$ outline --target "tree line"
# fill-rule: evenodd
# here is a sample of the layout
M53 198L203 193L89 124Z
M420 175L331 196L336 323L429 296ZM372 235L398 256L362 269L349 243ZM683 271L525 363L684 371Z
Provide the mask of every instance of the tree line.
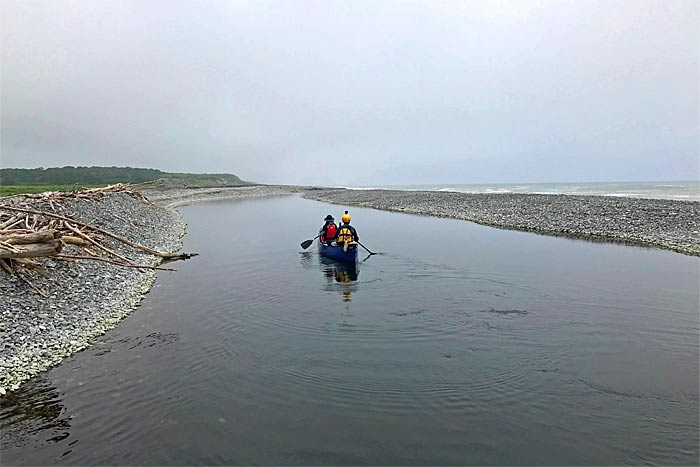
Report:
M117 167L81 166L76 167L70 166L65 167L24 169L14 168L6 168L0 169L0 184L7 185L63 185L74 184L95 185L121 183L140 183L152 181L159 179L207 180L215 180L233 185L246 184L240 178L232 174L204 174L170 173L148 168Z

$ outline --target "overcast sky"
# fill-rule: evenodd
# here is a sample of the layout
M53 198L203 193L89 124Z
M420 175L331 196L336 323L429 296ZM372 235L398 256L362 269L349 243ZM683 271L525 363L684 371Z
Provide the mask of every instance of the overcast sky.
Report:
M688 1L435 1L179 1L169 0L1 1L0 12L2 34L1 159L3 167L102 165L151 167L169 171L233 173L258 182L344 185L588 181L688 180L700 178L699 82L700 64L700 1Z

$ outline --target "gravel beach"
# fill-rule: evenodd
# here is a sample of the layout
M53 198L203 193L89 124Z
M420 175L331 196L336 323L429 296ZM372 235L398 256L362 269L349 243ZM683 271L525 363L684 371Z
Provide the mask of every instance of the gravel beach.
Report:
M307 187L290 185L257 185L253 186L231 187L201 188L190 188L159 190L149 190L143 191L143 194L155 203L167 208L173 208L178 206L200 202L249 198L272 196L283 196L315 189L311 187Z
M154 271L143 272L94 261L65 262L39 258L48 271L46 275L33 272L24 273L33 284L45 293L46 297L30 292L27 284L0 270L0 395L18 388L21 383L34 375L55 365L68 356L89 346L96 337L113 328L135 308L152 285L156 277ZM297 187L254 186L235 188L178 189L143 192L160 207L155 207L142 202L124 193L108 193L100 200L71 199L56 209L55 213L65 214L109 231L117 235L160 251L171 252L179 251L186 226L182 216L171 207L200 201L286 195L303 190ZM107 240L108 247L132 258L137 264L156 265L161 259L133 250L118 242ZM2 204L17 205L52 212L50 206L19 196L0 200ZM66 245L61 253L79 253L76 246Z
M700 202L601 196L521 194L480 194L418 191L330 189L307 191L303 197L329 203L424 215L461 219L495 227L527 231L550 235L561 235L594 240L622 242L668 249L689 255L700 256Z

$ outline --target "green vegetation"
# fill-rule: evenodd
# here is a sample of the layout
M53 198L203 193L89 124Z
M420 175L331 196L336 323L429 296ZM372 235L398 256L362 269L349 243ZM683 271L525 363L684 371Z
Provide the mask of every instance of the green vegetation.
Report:
M225 183L239 185L248 184L233 174L205 174L173 173L163 172L157 169L122 167L77 167L67 166L58 168L14 169L0 169L0 182L4 185L39 185L62 184L102 184L125 183L140 183L152 181L159 179L178 179L195 183L199 181Z
M99 185L6 185L2 184L0 187L0 197L17 195L18 194L29 194L40 193L50 191L71 191L75 189L93 188L107 186L103 184Z
M84 187L103 186L116 183L124 183L139 184L161 180L171 181L176 185L193 187L230 186L250 185L233 174L205 174L173 173L163 172L157 169L122 167L77 167L67 166L58 168L17 169L12 168L0 169L0 195L5 196L9 194L72 190L77 185Z
M69 191L77 189L102 187L116 183L125 183L138 184L142 188L155 188L163 186L202 187L251 185L232 174L196 174L163 172L156 169L145 169L129 167L61 167L30 169L0 169L0 196L7 196L32 193L42 193L46 191ZM164 183L149 183L157 180L164 180Z

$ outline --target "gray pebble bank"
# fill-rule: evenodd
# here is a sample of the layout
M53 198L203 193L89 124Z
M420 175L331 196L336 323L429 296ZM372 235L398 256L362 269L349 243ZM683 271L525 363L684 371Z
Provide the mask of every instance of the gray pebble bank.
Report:
M173 208L179 206L201 202L273 196L283 196L306 191L311 189L310 187L275 185L257 185L253 186L231 187L201 188L194 188L159 190L149 190L142 192L152 201L167 208Z
M153 271L142 272L94 261L67 262L39 259L49 271L45 276L33 272L25 273L32 283L46 293L47 297L31 293L25 283L0 270L0 395L18 388L21 382L57 364L68 356L87 347L99 336L113 328L135 308L152 285L156 277ZM139 201L124 193L110 193L98 201L75 199L65 203L56 213L64 213L128 239L161 251L174 252L181 248L186 225L180 214L170 207L201 201L283 195L302 190L295 187L256 186L236 188L185 189L146 192L149 199L164 207L154 207ZM134 250L109 238L106 245L133 259L137 264L156 265L160 259ZM5 204L21 205L51 212L50 207L22 197L1 200ZM77 247L68 245L62 252L67 254L85 254Z
M58 363L64 358L86 347L98 336L117 325L138 304L155 279L154 271L142 272L94 261L65 262L44 258L38 260L49 270L45 276L31 271L23 273L33 284L45 293L46 297L32 293L23 281L0 271L0 393L17 388L21 382ZM109 231L117 235L161 251L174 252L179 250L186 225L178 212L147 205L124 193L109 193L98 201L79 199L70 200L54 212L68 215ZM137 264L156 265L160 259L132 249L109 238L106 243L109 247L131 257ZM49 206L18 197L12 203L52 212ZM62 253L85 255L77 246L65 246Z
M349 205L415 214L462 219L485 225L552 235L563 235L580 238L624 242L668 249L690 255L700 256L700 202L597 196L520 194L480 194L441 192L384 190L360 190L330 189L305 192L304 197L333 204Z

